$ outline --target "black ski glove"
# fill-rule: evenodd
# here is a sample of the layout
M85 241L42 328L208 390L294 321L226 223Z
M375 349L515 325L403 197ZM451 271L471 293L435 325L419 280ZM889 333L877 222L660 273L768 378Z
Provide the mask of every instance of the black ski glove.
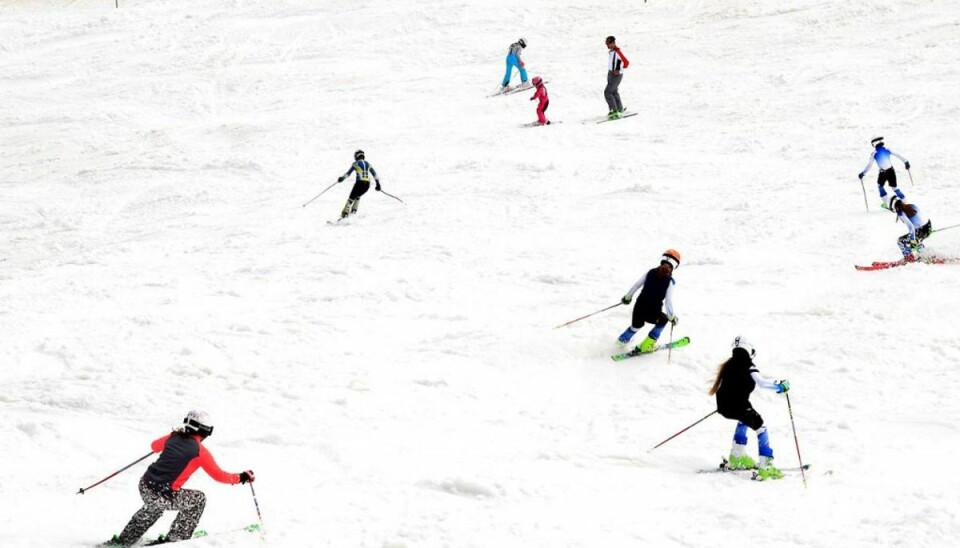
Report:
M253 482L255 479L254 471L250 470L239 473L239 480L241 484L245 484L248 482Z
M337 181L338 183L343 182L344 178L345 177L341 176L339 177L338 177Z
M910 170L910 162L908 161L906 162L905 163L905 168L908 170Z
M381 191L381 185L379 181L376 181L375 191Z

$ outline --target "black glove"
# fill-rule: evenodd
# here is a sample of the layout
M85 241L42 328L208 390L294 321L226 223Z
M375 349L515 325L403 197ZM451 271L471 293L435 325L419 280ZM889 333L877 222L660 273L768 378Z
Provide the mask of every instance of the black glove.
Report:
M858 176L861 181L864 177L864 173L859 173Z
M910 170L910 162L908 161L906 162L905 163L905 168L908 170Z
M245 484L248 482L253 482L255 479L254 471L250 470L239 473L239 480L241 484Z
M375 191L381 191L381 185L379 181L376 181Z
M622 297L621 302L624 305L628 305L631 303L632 299L632 295L627 294Z
M345 178L344 176L340 176L337 180L338 183L343 182L344 178Z
M679 321L678 316L673 316L668 320L671 325L675 326L678 322Z

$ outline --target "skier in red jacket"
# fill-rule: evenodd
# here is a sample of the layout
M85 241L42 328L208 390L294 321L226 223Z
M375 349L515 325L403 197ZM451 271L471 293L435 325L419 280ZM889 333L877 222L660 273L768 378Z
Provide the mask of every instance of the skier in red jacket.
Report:
M549 105L549 100L547 91L541 77L535 77L531 80L537 91L530 99L531 101L539 99L539 102L537 107L538 123L541 125L551 124L545 117L545 112Z
M160 453L158 460L149 466L139 483L139 489L144 505L132 518L120 534L101 546L115 548L125 548L135 544L162 515L164 511L179 511L167 535L146 545L162 544L191 538L205 507L206 497L200 490L182 489L183 485L197 469L202 467L215 481L228 484L254 482L254 473L249 470L236 474L223 471L201 442L213 432L207 413L192 409L183 420L183 427L152 442L151 447L154 452Z

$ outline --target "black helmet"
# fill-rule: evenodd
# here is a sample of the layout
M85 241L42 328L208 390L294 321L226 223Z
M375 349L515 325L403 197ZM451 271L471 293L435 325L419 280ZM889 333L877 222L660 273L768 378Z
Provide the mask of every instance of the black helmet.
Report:
M883 146L884 144L884 139L881 135L881 137L877 137L871 140L871 145L875 147Z
M213 431L213 426L209 424L211 422L207 413L201 410L190 410L183 420L183 432L190 434L199 434L204 437L210 436Z
M357 150L354 155L355 160L361 160L365 159L365 155L363 151L361 150Z
M527 44L524 38L520 38L518 41L518 43L522 48L526 48Z

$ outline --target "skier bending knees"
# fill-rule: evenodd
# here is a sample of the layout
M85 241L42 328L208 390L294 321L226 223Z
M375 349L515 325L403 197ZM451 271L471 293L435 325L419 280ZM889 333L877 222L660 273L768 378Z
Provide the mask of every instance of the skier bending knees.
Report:
M254 473L248 470L238 474L223 472L202 443L213 431L209 418L203 411L192 410L184 419L182 428L152 442L151 447L154 452L160 453L158 460L149 466L139 482L139 491L144 506L134 514L122 532L100 546L106 548L126 548L135 544L161 517L165 511L178 511L177 515L166 536L146 545L154 545L191 539L205 508L206 498L202 491L181 488L197 468L201 467L216 481L229 484L245 483L254 481Z
M732 343L731 357L721 364L709 394L716 396L717 411L726 418L738 421L736 428L728 466L733 469L757 469L757 475L762 479L777 479L783 476L782 472L773 465L774 452L769 443L769 436L762 417L753 408L749 400L750 395L756 386L780 393L788 392L790 386L788 381L769 381L762 376L752 361L756 350L744 337L737 336ZM756 431L759 449L759 459L755 462L747 453L747 428Z
M619 336L618 341L621 345L627 345L635 334L646 323L654 324L648 335L635 349L642 353L652 352L664 328L668 323L675 324L678 320L673 311L673 290L675 283L672 273L679 265L682 256L676 250L670 249L663 253L659 266L649 271L635 283L620 301L626 305L630 304L634 294L639 289L640 293L634 306L631 325Z

